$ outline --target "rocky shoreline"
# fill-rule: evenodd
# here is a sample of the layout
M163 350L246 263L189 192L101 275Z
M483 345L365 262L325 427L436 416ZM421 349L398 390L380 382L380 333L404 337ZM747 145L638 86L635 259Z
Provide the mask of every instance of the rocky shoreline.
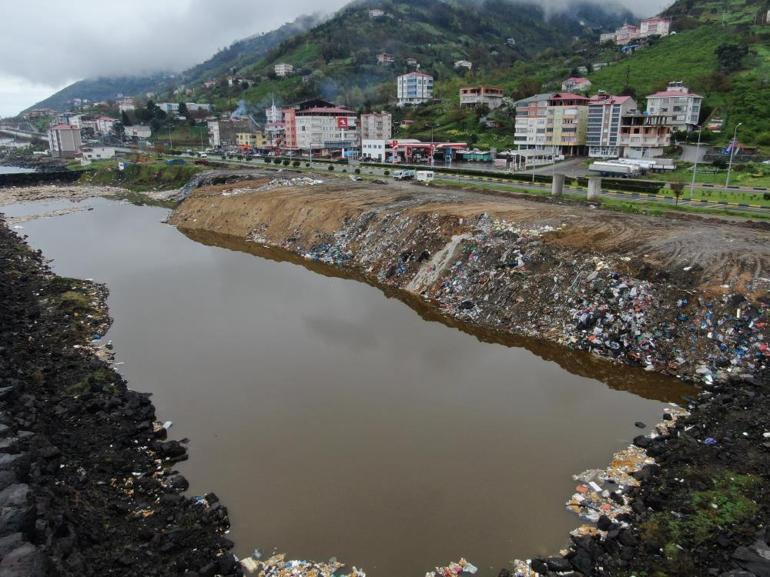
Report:
M0 414L0 576L27 576L186 575L190 576L241 575L241 568L230 551L233 544L224 536L229 526L227 510L213 493L197 498L185 497L188 482L173 467L188 456L182 443L166 439L166 429L157 422L149 395L131 391L93 343L109 327L104 286L51 275L40 253L32 250L0 220Z

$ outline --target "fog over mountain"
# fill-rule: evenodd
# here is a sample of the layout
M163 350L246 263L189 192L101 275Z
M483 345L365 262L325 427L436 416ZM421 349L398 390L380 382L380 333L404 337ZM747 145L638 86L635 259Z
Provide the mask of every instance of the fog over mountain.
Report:
M0 111L0 115L10 115L39 99L42 93L51 92L75 80L103 76L147 74L162 71L178 71L200 62L237 39L271 30L303 14L323 12L332 13L347 4L348 0L288 0L278 3L261 0L163 0L138 0L128 3L111 0L79 0L75 3L56 0L0 0L4 28L0 41ZM619 4L642 16L656 13L667 4L666 0L615 0ZM562 9L575 0L540 0L539 4L549 12Z

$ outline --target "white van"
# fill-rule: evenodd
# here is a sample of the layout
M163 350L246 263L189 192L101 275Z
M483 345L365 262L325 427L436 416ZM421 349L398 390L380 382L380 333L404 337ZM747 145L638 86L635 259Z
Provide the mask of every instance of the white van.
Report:
M429 183L433 181L435 177L434 171L417 171L415 176L417 181L422 182Z

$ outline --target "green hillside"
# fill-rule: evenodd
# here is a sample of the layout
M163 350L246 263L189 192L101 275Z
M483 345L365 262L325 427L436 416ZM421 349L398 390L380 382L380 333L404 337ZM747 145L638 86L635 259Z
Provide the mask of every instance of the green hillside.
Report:
M581 37L595 39L599 32L618 25L629 17L629 13L615 7L603 8L596 4L580 3L563 12L547 16L538 4L505 0L414 0L409 2L392 0L372 0L353 3L323 23L285 41L261 58L244 58L237 73L253 81L247 90L219 86L196 91L203 98L210 98L221 110L233 107L241 98L256 106L264 105L273 97L285 102L318 95L352 107L384 106L394 99L394 76L412 69L406 63L407 58L416 58L422 70L431 72L439 83L469 75L455 70L453 64L459 59L473 62L475 76L480 78L499 72L508 72L522 62L530 62L549 52L566 54ZM275 78L273 68L276 63L289 63L295 66L295 76L284 79ZM388 52L397 59L393 65L378 65L376 56L381 52ZM384 10L384 17L372 18L369 14L371 7Z
M705 96L703 121L711 112L722 117L726 123L721 135L716 137L716 141L727 141L738 123L742 123L739 134L740 141L748 145L770 146L770 26L754 24L759 13L768 9L767 3L748 0L680 0L665 13L673 17L677 34L661 39L652 46L645 48L590 76L594 90L602 89L614 92L629 91L635 94L642 105L645 96L665 88L669 80L684 80L693 91ZM720 50L728 54L720 60L717 54Z

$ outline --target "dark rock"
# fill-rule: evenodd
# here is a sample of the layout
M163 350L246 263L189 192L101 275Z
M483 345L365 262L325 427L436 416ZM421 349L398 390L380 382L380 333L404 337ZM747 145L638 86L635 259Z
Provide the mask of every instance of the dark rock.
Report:
M639 435L633 439L633 444L639 447L644 449L650 446L651 443L651 439L643 435Z
M613 524L611 520L605 515L601 515L597 521L596 525L599 530L606 531L611 528Z
M635 423L635 427L642 429L646 428L646 424L644 422L638 421L636 422Z
M24 540L22 533L12 533L0 538L0 560L7 555L7 554L23 544Z
M0 563L0 576L5 577L46 577L48 574L48 564L45 555L33 545L29 543L25 543L5 555Z
M180 474L175 474L166 478L166 482L167 486L175 490L182 491L186 491L189 487L189 483L185 477Z
M572 568L570 561L565 558L561 556L553 556L555 557L550 557L545 560L547 567L550 571L559 572L559 573L564 572L570 571Z

